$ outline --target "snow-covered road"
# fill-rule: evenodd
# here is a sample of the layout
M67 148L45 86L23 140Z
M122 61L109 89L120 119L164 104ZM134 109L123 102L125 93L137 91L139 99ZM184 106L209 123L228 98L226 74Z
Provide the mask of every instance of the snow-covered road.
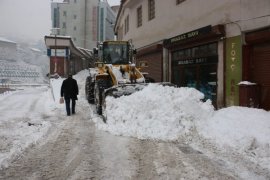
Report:
M105 125L100 117L94 111L95 107L88 104L84 97L84 80L87 72L82 72L81 76L77 76L80 93L76 108L76 115L67 117L63 105L58 104L59 94L59 88L61 84L61 79L51 82L56 91L51 93L52 89L46 86L27 88L0 95L0 179L75 179L124 179L208 179L270 179L269 162L269 154L266 135L268 123L267 118L270 113L260 110L244 109L247 114L252 112L255 117L259 117L264 126L257 123L254 129L254 135L243 130L253 124L251 123L241 128L241 124L235 124L230 117L223 121L223 126L217 126L219 118L211 119L200 124L206 131L199 132L200 126L194 127L195 120L190 108L190 104L185 104L186 101L175 101L171 103L178 107L182 103L181 112L179 121L172 121L174 124L169 124L171 116L164 107L161 112L156 108L157 113L167 113L167 117L161 114L162 119L158 119L159 124L154 123L158 117L152 118L146 113L143 121L123 123L123 116ZM223 133L228 146L220 146L214 139L220 140L218 132L212 130L217 129ZM209 106L199 103L194 110L198 113L201 107L207 110ZM175 140L167 140L174 133L179 133L174 136L181 135ZM238 150L239 145L235 146L235 142L244 143L243 149ZM242 109L234 108L228 112L236 112L241 113ZM162 133L164 125L168 128L166 133ZM238 134L234 133L236 128L243 132ZM228 134L232 137L236 134L238 139L228 138ZM196 104L196 97L192 96L194 101L187 101ZM225 111L218 111L216 115L224 113L229 114ZM124 114L125 110L118 111L118 115ZM136 112L129 111L134 117L136 117ZM187 89L181 92L194 93ZM231 122L229 131L226 122ZM247 123L253 119L245 119ZM175 128L175 123L181 126ZM146 128L144 132L139 128ZM170 132L170 129L175 130L179 131ZM135 137L148 137L140 139ZM121 106L115 106L116 110ZM261 132L255 130L260 128ZM168 109L176 108L172 106Z
M134 138L115 136L109 133L97 129L91 120L92 112L92 107L79 102L77 108L77 115L66 118L62 109L55 109L54 116L43 116L43 122L47 121L52 125L45 137L40 139L36 144L28 147L15 157L8 163L7 167L0 170L0 179L182 179L239 179L237 173L229 171L223 164L208 157L201 152L181 143L177 143L148 140L141 140ZM30 109L34 109L39 106L41 101L33 98L31 102L26 103L23 109L25 114L29 113ZM40 88L35 91L24 91L17 93L18 97L26 97L34 93L44 93L45 89ZM1 110L10 111L14 111L19 107L10 105L10 107L16 107L16 109L10 108L1 108Z

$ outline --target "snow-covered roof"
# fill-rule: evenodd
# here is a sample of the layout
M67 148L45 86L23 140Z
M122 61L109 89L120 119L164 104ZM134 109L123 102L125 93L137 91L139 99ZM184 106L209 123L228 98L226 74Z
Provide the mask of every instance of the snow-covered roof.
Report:
M12 41L2 37L0 37L0 41L12 43L17 44L16 42Z
M238 83L238 85L255 85L257 84L252 82L246 81L240 81L242 82Z
M35 48L31 48L31 50L37 52L42 52L40 50Z

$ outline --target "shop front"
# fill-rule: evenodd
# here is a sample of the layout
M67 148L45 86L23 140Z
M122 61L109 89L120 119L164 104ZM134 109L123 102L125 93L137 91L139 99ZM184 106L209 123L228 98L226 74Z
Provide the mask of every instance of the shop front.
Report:
M201 28L197 30L174 37L168 40L164 41L164 47L169 50L171 66L171 81L175 84L180 87L191 87L196 89L203 93L205 97L204 100L210 99L215 107L217 107L218 91L218 70L219 56L218 47L220 38L224 36L224 32L222 26L206 26L208 27Z
M217 97L216 98L217 92L217 65L218 61L217 50L217 43L208 44L186 49L176 51L172 52L172 82L180 87L192 87L197 89L202 92L205 96L205 100L210 99L215 105Z
M270 110L270 54L270 27L267 28L247 33L245 35L246 46L244 48L244 56L243 60L244 62L244 66L243 79L257 84L259 88L259 108L262 108L266 110Z
M69 73L74 74L84 69L88 68L88 64L92 64L93 60L91 56L90 50L79 48L75 46L72 40L69 36L45 36L45 43L47 47L47 54L50 58L50 70L49 74L52 76L58 75L62 77L67 77Z

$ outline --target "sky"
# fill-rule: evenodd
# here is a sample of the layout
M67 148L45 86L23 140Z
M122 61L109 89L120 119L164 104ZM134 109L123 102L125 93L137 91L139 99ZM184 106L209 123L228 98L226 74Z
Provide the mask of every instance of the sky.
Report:
M51 11L50 6L51 0L0 0L0 21L1 25L0 32L0 37L20 37L23 39L39 40L44 38L45 35L50 34L51 24ZM109 5L115 5L120 4L120 0L108 0Z

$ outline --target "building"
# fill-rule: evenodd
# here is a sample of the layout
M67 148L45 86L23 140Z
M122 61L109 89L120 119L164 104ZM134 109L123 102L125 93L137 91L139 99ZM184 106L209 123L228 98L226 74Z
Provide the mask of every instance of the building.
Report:
M49 71L50 76L53 76L58 75L62 77L67 77L69 73L70 74L75 74L80 71L84 69L86 69L92 66L93 66L92 52L87 49L80 48L75 46L73 41L71 37L67 36L45 36L44 40L47 48L47 54L50 58L50 73Z
M116 14L109 5L108 2L105 0L99 2L99 4L98 9L99 7L98 14L99 12L98 19L98 41L103 42L101 41L109 40L113 40L114 38L114 27L116 16Z
M12 41L5 38L0 37L0 60L17 60L17 43Z
M115 21L116 14L112 11L108 4L106 0L65 0L61 3L52 2L51 6L52 28L58 28L58 35L66 36L70 36L76 46L81 47L87 49L92 49L97 46L97 41L101 41L114 38L113 25Z
M70 36L74 42L76 46L88 49L91 49L96 46L97 36L97 22L98 0L67 0L61 3L51 2L52 14L52 28L59 28L59 35L66 36Z
M128 0L122 0L116 21L115 32L119 40L128 40L132 42L138 50L137 64L150 73L148 74L157 81L169 81L181 86L194 87L204 93L206 98L212 100L214 104L217 108L242 104L245 98L255 102L254 98L259 98L259 107L270 110L270 80L269 76L270 70L270 0L255 1L249 0L228 0L224 1L208 0L201 1L193 0L140 0L136 1ZM239 87L238 83L242 81L249 81L259 85L259 89L258 93L261 97L240 97L249 95L239 94Z

